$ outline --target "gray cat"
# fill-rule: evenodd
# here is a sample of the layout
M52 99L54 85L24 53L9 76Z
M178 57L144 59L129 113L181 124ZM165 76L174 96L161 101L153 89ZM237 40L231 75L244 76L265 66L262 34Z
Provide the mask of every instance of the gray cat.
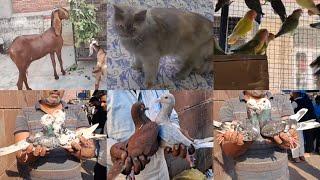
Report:
M184 79L189 75L191 71L195 71L199 73L204 73L212 70L212 66L208 61L213 55L213 34L212 30L213 24L210 20L196 13L188 12L173 8L155 8L144 10L126 6L114 5L115 12L114 14L113 25L120 38L122 44L135 58L132 67L137 70L143 71L145 75L145 86L148 88L152 87L156 81L160 58L167 55L175 57L182 66L181 70L177 73L176 77L179 79Z

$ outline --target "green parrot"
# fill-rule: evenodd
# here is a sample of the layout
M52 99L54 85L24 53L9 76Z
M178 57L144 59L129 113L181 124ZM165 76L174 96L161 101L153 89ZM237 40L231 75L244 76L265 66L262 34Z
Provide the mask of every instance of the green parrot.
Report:
M303 8L304 8L308 9L311 13L316 14L320 14L320 12L318 8L316 6L313 0L296 0L297 4L301 6Z
M284 23L282 25L279 31L275 36L275 38L276 38L287 33L292 32L298 27L299 23L299 19L303 13L302 9L295 9L292 14L288 16Z
M260 48L257 52L258 55L265 55L266 53L267 47L268 49L268 44L273 40L275 39L275 35L273 33L269 33L267 41L265 42L261 49Z
M239 20L241 21L238 22L233 30L232 34L228 37L228 44L235 44L239 39L240 38L245 36L248 32L252 30L255 18L257 17L257 15L256 11L252 10L251 10L247 12L244 17Z
M213 36L214 46L214 53L212 54L217 55L226 55L226 54L219 45L219 44L216 38L214 37Z
M236 54L244 54L253 55L257 55L257 54L263 47L265 43L268 39L269 33L267 29L260 29L251 40L235 49L230 50Z

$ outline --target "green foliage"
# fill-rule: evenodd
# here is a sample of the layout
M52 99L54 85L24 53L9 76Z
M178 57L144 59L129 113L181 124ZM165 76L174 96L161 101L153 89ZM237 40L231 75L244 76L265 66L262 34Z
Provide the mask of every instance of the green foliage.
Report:
M70 19L72 22L74 26L75 44L76 47L79 47L81 43L88 43L93 38L101 31L101 27L97 24L96 19L96 14L94 5L86 3L86 1L84 0L69 0L70 6L71 6L70 15Z

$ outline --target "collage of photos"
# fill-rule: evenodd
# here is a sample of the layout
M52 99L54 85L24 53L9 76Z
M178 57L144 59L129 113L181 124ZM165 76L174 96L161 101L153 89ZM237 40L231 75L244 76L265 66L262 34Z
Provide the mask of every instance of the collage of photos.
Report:
M0 180L261 180L320 180L320 0L97 0L0 0L0 102L0 171Z

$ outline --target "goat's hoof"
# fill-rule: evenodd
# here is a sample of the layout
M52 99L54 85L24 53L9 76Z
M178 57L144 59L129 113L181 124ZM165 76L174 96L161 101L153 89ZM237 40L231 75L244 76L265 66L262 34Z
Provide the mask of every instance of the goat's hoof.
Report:
M55 80L58 80L59 78L59 76L55 76Z
M66 75L66 72L65 71L61 71L62 73L62 75Z

